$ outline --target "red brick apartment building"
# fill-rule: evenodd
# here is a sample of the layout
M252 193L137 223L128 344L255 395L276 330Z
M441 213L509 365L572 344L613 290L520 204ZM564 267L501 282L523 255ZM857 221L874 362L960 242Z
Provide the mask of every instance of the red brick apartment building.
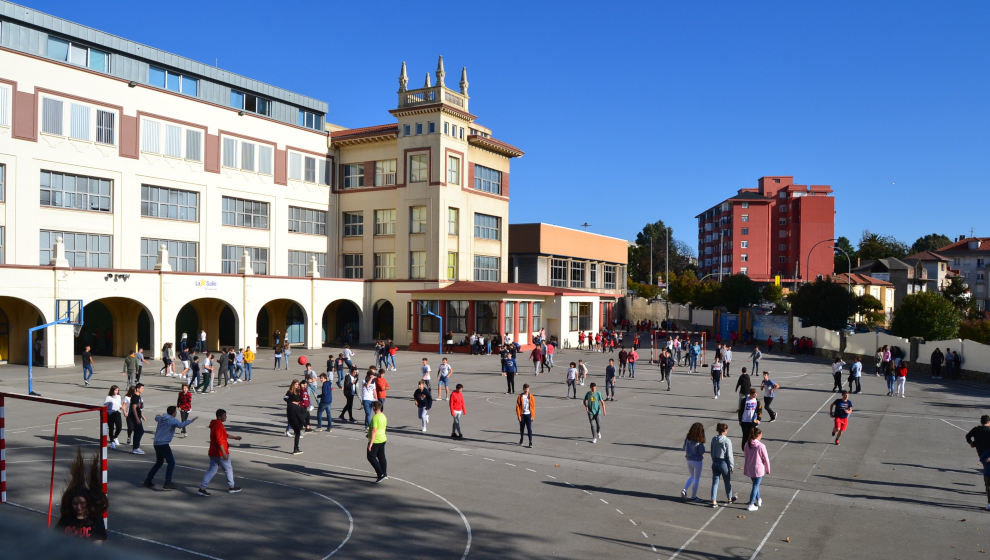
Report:
M756 282L769 282L778 274L784 282L833 275L833 253L830 241L834 236L834 199L829 185L795 185L792 176L766 176L759 179L757 188L742 188L738 193L698 215L698 262L701 275L724 276L740 273L747 274Z

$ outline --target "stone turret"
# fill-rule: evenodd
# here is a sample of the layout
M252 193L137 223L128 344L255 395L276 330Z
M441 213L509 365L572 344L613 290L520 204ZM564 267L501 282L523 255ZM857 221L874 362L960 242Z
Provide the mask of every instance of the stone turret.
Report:
M401 67L400 75L398 79L399 83L399 93L407 91L408 81L408 77L407 73L406 64L403 60Z

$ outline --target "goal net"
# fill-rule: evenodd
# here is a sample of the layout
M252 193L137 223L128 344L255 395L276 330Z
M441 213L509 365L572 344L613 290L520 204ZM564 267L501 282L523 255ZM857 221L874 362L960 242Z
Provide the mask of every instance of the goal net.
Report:
M663 349L667 347L667 339L678 339L681 345L680 360L677 360L678 356L675 351L674 357L678 365L690 363L690 347L697 343L700 347L700 352L698 356L698 367L707 367L706 352L707 333L700 331L670 330L662 330L656 329L651 332L651 363L659 363L659 356Z
M66 486L71 463L80 449L85 460L85 468L89 469L89 458L99 455L100 480L89 485L88 491L99 496L105 505L107 494L107 456L108 436L107 409L103 406L0 391L0 504L7 504L47 515L49 528L53 521L53 510L57 519L57 502ZM104 527L107 523L107 508L101 507ZM8 490L8 470L12 473Z

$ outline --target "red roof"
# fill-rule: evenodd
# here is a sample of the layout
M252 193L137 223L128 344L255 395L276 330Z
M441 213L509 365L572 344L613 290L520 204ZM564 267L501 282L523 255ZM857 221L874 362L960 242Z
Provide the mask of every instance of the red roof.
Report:
M467 139L470 144L496 152L509 157L520 157L525 153L520 149L507 143L491 137L486 137L479 135L469 135Z
M377 136L394 135L398 135L398 124L389 124L379 125L335 131L331 132L331 140L335 141Z
M951 244L940 248L937 252L942 253L955 251L974 252L990 252L990 238L984 237L972 237L962 239ZM968 244L972 241L976 241L980 242L980 247L976 249L969 249Z
M940 261L947 262L951 260L937 253L930 251L922 251L905 257L900 260L935 261Z
M466 281L457 281L445 287L414 290L400 290L399 293L422 294L457 294L476 293L514 295L535 295L540 296L555 295L597 296L614 297L609 295L570 289L544 286L527 283L509 283Z
M892 283L863 274L853 273L850 278L852 285L870 285L890 287L895 287ZM833 282L841 284L847 282L847 277L851 276L846 273L842 273L833 275Z

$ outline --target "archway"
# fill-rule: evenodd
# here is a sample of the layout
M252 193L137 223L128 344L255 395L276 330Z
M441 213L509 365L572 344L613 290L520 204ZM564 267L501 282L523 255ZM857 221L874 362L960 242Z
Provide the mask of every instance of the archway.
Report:
M373 323L373 332L375 337L385 339L389 339L394 338L394 330L393 326L394 316L394 309L392 303L385 299L377 301L374 306Z
M8 363L27 364L28 328L44 324L45 320L43 315L37 307L27 301L14 297L0 296L0 364Z
M75 352L81 352L84 346L89 345L95 355L124 356L138 348L144 348L148 356L156 355L156 349L151 347L154 333L153 318L141 302L127 298L119 297L107 297L87 303L84 308L84 326L75 341Z
M256 322L256 327L259 347L274 345L274 333L277 329L281 334L281 341L288 340L291 344L304 345L307 341L307 316L302 306L293 300L287 299L276 299L265 304L259 313Z
M200 332L205 330L207 334L206 347L207 351L215 351L223 347L238 347L238 320L236 312L231 305L224 301L216 298L200 298L186 303L179 311L176 317L175 332L175 349L181 348L182 335L186 333L188 346L191 350L196 348L196 344L200 336Z
M325 308L322 321L323 329L323 336L322 341L324 345L341 344L355 345L359 343L360 317L360 311L356 304L349 300L336 300Z

